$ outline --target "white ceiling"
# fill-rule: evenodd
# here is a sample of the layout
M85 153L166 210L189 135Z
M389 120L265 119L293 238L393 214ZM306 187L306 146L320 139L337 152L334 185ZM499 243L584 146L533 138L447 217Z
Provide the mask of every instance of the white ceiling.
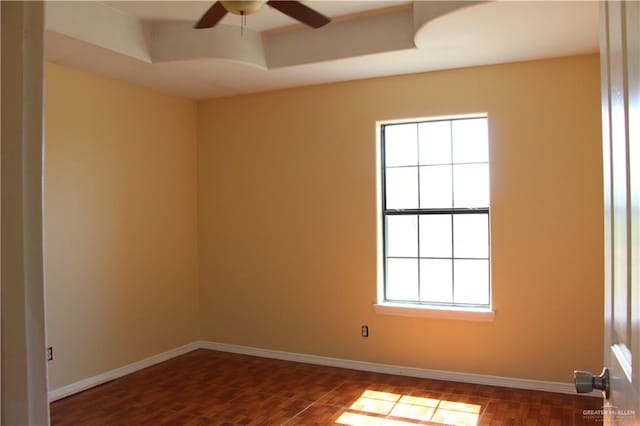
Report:
M193 23L213 4L213 0L199 1L148 1L107 1L102 3L138 19L148 21L185 21ZM305 4L319 11L327 16L334 17L388 8L394 6L409 6L411 1L384 1L380 0L360 1L304 1ZM247 27L256 30L261 31L288 26L298 22L270 7L264 7L259 13L247 17ZM228 14L220 23L231 25L240 25L240 16Z
M596 52L598 48L598 3L594 1L415 1L305 1L307 5L332 18L332 23L319 29L308 28L268 6L247 17L247 26L241 35L239 16L228 14L214 29L192 30L192 24L213 4L208 1L147 1L72 2L62 1L47 2L47 57L50 61L90 71L170 93L193 98L208 98L322 83Z

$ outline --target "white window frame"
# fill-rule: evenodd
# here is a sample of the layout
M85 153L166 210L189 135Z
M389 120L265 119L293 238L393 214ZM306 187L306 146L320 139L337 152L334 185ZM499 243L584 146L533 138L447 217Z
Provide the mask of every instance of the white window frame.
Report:
M491 273L489 277L489 287L488 304L479 306L450 304L434 304L426 302L402 302L385 300L385 265L386 261L384 243L385 239L384 222L385 218L384 207L385 190L383 184L385 161L384 163L383 134L384 125L400 124L480 118L489 119L487 113L469 115L436 117L387 121L380 121L376 123L377 183L377 208L378 222L377 245L377 262L378 266L377 277L377 301L374 305L375 312L379 314L418 317L458 320L479 321L487 322L495 320L495 311L492 303L493 287L491 281ZM490 229L489 232L489 265L491 264L490 245ZM485 209L490 221L490 206Z

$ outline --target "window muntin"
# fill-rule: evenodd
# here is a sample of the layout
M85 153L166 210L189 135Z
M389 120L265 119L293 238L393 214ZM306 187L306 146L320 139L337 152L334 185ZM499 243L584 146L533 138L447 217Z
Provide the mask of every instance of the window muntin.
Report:
M381 125L382 159L382 212L384 271L384 302L393 302L464 307L488 307L490 302L489 241L489 193L488 126L486 117L429 120Z

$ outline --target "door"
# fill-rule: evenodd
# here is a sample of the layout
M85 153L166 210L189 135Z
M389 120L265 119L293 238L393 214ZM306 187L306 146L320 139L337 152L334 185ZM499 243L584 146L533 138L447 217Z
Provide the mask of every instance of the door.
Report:
M605 240L605 363L610 373L610 394L604 409L605 424L640 424L640 74L640 2L634 0L625 2L613 1L601 3L601 49L602 93Z

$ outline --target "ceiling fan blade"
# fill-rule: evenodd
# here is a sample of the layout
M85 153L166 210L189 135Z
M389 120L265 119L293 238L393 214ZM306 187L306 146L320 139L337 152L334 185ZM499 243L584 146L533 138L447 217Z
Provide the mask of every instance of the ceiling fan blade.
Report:
M298 1L280 0L269 0L267 4L285 14L305 24L314 28L318 28L325 25L331 21L331 19L325 16L303 4Z
M200 19L194 26L195 29L211 28L217 24L227 13L227 11L221 3L217 1L206 11Z

